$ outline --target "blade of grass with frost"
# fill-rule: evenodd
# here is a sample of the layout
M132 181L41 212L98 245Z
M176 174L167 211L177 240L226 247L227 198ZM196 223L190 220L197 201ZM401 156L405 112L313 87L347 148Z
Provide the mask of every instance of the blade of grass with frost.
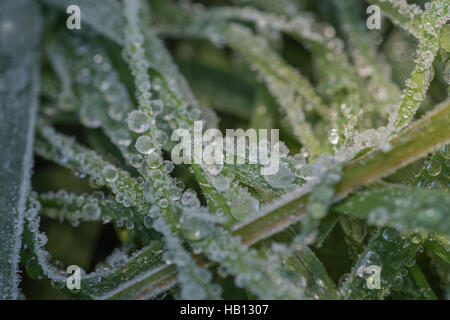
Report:
M22 237L26 199L30 190L31 171L33 166L32 151L36 115L39 103L40 78L38 46L40 42L42 25L40 6L33 1L25 0L13 1L7 0L0 3L0 19L2 26L0 33L0 75L2 86L2 95L0 111L0 117L2 124L0 128L0 135L2 150L0 161L2 168L0 172L0 240L1 244L0 253L1 258L0 267L0 299L18 299L20 295L19 287L20 279L18 266Z
M348 299L378 299L387 297L390 293L390 289L396 277L401 275L401 269L405 267L410 267L414 265L416 255L425 240L419 234L415 234L410 236L400 236L394 229L384 228L377 232L370 240L365 251L360 256L357 262L343 284L340 288L341 293ZM379 288L371 288L369 284L377 285L375 277L380 275ZM373 266L379 268L379 273L374 274Z
M378 5L383 13L387 15L395 24L406 30L412 34L417 38L420 36L421 32L420 28L423 11L418 5L412 4L408 4L406 0L367 0L370 4Z
M428 89L434 76L433 61L439 49L439 35L443 25L448 21L449 8L450 4L445 0L437 0L428 4L430 4L423 14L420 26L420 33L418 37L419 41L419 47L416 53L415 67L410 77L406 82L406 86L403 92L400 105L395 107L391 114L389 121L390 125L398 129L403 127L409 123L422 102L425 100Z
M388 226L402 230L411 230L419 229L442 234L450 235L450 220L447 212L450 205L450 197L447 192L435 190L418 190L415 188L397 185L390 187L378 189L370 189L353 195L341 203L334 206L334 209L339 212L351 215L360 218L367 219L368 224L379 226Z
M112 198L107 197L99 200L97 196L89 194L79 194L69 193L63 190L56 192L50 192L36 195L36 199L41 203L42 207L40 214L50 218L65 219L71 221L102 221L106 223L123 219L137 223L142 222L142 219L133 219L137 213L132 207L125 207L119 204ZM96 207L100 209L99 211Z

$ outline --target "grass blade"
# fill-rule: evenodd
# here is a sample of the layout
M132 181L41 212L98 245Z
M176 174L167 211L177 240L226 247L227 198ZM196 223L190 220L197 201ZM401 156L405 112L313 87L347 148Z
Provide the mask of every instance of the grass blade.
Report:
M16 1L7 0L0 2L0 20L3 26L8 25L0 30L0 80L4 85L0 91L4 91L0 103L0 138L2 145L2 152L0 156L0 162L2 166L0 173L0 246L0 299L19 299L19 271L18 267L26 200L30 189L31 170L33 165L32 153L36 116L39 103L38 98L40 87L40 74L38 48L40 42L42 25L39 6L35 1L27 0Z

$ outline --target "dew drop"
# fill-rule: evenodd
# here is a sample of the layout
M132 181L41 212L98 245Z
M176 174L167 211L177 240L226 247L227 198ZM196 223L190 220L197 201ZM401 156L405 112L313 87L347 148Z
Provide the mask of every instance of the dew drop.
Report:
M163 101L159 100L155 100L151 101L151 108L154 114L158 114L162 113L164 109L164 105Z
M112 182L116 181L118 177L118 173L115 167L108 165L103 168L102 172L104 179L108 182Z
M137 140L135 144L136 149L141 153L144 154L151 154L154 150L155 152L156 147L154 143L150 137L143 135L145 136L140 136Z
M230 180L226 177L220 176L216 176L212 178L212 181L214 187L215 187L217 191L222 192L229 190L230 186Z
M127 117L127 122L130 129L134 132L138 133L142 133L149 129L150 125L150 122L148 117L147 114L142 111L138 110L133 110L135 111L130 112Z
M148 166L152 169L156 169L159 168L162 162L162 160L159 154L155 153L151 153L147 158L146 162Z
M427 166L426 169L427 173L431 176L436 176L440 174L441 172L442 167L440 162L435 160L436 161L430 161Z
M101 211L100 207L96 204L92 203L88 203L83 206L82 210L87 219L92 220L96 220L99 218Z

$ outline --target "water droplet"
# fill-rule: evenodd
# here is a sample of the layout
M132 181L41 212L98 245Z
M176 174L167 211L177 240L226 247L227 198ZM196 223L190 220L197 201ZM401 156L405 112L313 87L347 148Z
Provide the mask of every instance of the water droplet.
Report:
M162 162L162 160L159 154L155 153L151 153L147 158L146 162L148 166L152 169L156 169L159 168Z
M101 211L100 207L96 204L92 203L88 203L83 206L82 210L87 219L92 220L96 220L99 218Z
M426 168L427 173L431 176L436 176L440 174L442 168L440 162L436 160L429 162Z
M220 176L216 176L212 178L212 181L214 187L215 187L217 191L222 192L229 190L230 186L230 180L226 177Z
M181 199L182 204L189 207L189 206L193 206L198 199L195 191L191 189L187 189L183 194L182 198Z
M108 165L103 168L102 172L104 179L108 182L115 182L118 177L118 173L115 167Z
M164 105L163 101L159 100L154 100L152 101L151 102L151 108L154 114L157 114L155 115L162 113L164 109Z
M144 154L151 154L154 150L155 152L156 147L153 141L150 137L143 135L145 136L140 136L137 140L135 144L136 149L141 153Z
M135 111L130 112L127 117L127 122L130 129L134 132L138 133L142 133L149 129L150 125L150 122L148 117L147 114L142 111L138 110L133 110Z

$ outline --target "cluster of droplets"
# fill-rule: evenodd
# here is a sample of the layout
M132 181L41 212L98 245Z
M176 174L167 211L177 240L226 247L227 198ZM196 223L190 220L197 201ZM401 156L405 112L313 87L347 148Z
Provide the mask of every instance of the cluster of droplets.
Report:
M423 170L419 171L415 177L413 182L420 188L439 189L450 189L450 145L444 145L434 154L425 162Z
M392 290L400 291L403 285L403 280L407 275L405 268L413 266L416 262L416 254L423 251L423 243L426 237L418 233L408 234L401 234L394 230L388 228L384 228L377 231L371 239L366 249L360 256L355 266L349 274L344 275L339 282L339 288L342 295L347 298L357 297L362 298L385 298L389 296ZM379 282L374 277L379 277ZM379 287L373 287L376 283Z
M141 31L141 21L139 17L139 11L142 4L138 1L124 1L124 15L127 21L127 27L125 31L125 42L124 55L128 63L135 81L136 91L136 95L139 105L139 109L131 112L127 115L127 120L130 130L136 133L145 133L137 138L135 145L137 151L142 154L148 155L154 152L159 152L161 147L161 141L160 132L156 127L156 116L163 111L164 105L161 100L151 100L152 95L150 78L148 73L149 65L144 47L144 37Z
M109 187L115 195L115 200L119 203L126 207L136 206L142 202L139 190L139 183L134 179L130 177L129 173L115 167L104 160L94 152L76 143L73 139L58 133L51 126L42 124L39 128L39 135L52 147L37 143L37 152L43 156L75 171L81 178L89 174L91 181L100 186L105 185Z
M433 61L439 49L439 34L442 27L449 19L449 7L440 1L427 2L426 9L421 18L421 33L418 35L419 43L415 59L415 67L411 77L406 82L405 88L402 94L402 100L401 104L395 107L390 116L390 125L397 127L401 127L408 123L412 118L420 105L425 99L430 84L434 77Z
M242 288L247 288L262 299L300 299L304 296L303 289L296 286L280 275L280 261L277 259L261 259L255 250L242 245L239 238L230 236L229 233L222 229L215 229L211 236L195 245L194 251L197 248L213 261L220 263L221 267L219 274L225 276L228 274L235 276L235 285Z
M131 230L130 225L134 225L134 221L139 220L140 216L138 215L135 216L133 208L126 208L118 203L111 197L107 197L100 191L95 191L90 194L78 194L69 193L64 190L60 190L57 192L50 192L38 195L38 199L44 206L42 213L52 218L65 219L69 220L71 225L75 227L79 225L80 221L101 221L105 224L115 221L118 226L125 226Z

